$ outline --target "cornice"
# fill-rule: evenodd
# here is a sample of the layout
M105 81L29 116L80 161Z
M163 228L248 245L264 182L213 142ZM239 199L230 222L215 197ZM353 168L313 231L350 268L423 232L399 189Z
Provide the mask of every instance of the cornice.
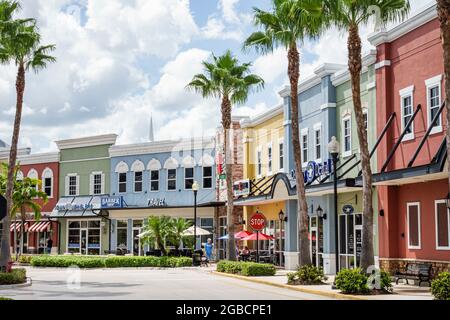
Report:
M363 68L362 73L368 72L368 68L376 63L377 55L377 51L374 49L369 52L363 56L362 60L363 64ZM332 82L335 87L340 85L350 80L350 73L348 69L348 68L335 73L332 77Z
M22 165L40 164L45 163L50 163L59 162L60 158L60 155L57 151L53 153L32 154L28 155L20 156L18 158L18 162Z
M55 141L60 151L61 150L78 148L94 146L109 145L115 145L118 135L114 134L108 134L106 135L102 135L72 139L63 140Z
M241 128L244 128L243 129L252 127L257 126L281 114L283 114L283 105L279 105L279 106L273 108L253 118L247 118L242 120L241 123Z

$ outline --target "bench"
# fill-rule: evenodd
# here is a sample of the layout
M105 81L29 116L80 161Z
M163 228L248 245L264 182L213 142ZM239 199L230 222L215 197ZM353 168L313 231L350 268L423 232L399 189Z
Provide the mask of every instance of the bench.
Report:
M428 282L431 287L431 277L432 265L424 263L408 263L406 266L405 271L397 271L394 275L396 279L396 284L398 284L399 280L402 279L406 280L406 283L409 284L408 280L415 280L419 281L419 288L422 282Z

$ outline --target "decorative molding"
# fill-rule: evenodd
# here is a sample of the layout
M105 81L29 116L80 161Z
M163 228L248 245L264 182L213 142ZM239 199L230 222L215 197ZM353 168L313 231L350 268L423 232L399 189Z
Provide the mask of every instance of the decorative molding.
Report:
M199 162L199 166L207 167L214 166L215 163L215 159L209 154L204 154L200 160Z
M145 166L143 162L139 160L135 160L132 165L131 167L131 171L134 172L141 172L145 171Z
M368 72L368 68L376 63L377 56L377 52L374 48L373 50L371 50L363 56L362 60L363 66L362 74ZM332 77L332 82L335 87L339 86L339 85L343 84L351 79L349 70L347 69L336 72Z
M389 43L396 40L401 37L410 32L437 18L437 12L435 3L431 3L425 9L389 30L383 30L379 32L369 35L368 39L371 44L376 47L384 43Z
M383 60L375 64L375 70L378 70L385 67L391 66L391 64L392 64L390 60Z
M18 157L30 155L31 153L31 148L20 148L17 153ZM10 155L10 149L8 148L6 149L1 149L0 152L0 159L8 159Z
M147 170L152 171L158 171L162 169L162 166L160 161L156 159L152 159L148 164L147 166Z
M179 167L179 163L178 162L175 158L171 157L167 159L164 165L164 169L169 169L167 170L173 169L177 169Z
M55 141L59 150L71 149L78 148L95 146L108 145L115 145L118 135L114 134L106 134L108 135L103 135L71 139Z
M366 90L370 90L376 88L376 81L374 81L369 83L368 83L366 87Z
M122 161L118 163L115 168L115 173L125 173L129 172L129 168L128 164L123 161Z
M283 126L288 126L292 124L292 120L287 120L283 122Z
M17 161L22 165L28 165L37 164L50 163L59 162L60 158L60 154L58 153L43 153L41 154L37 154L23 155L18 157Z
M261 124L283 113L284 106L283 105L279 105L279 106L273 108L264 113L261 114L253 118L246 118L240 122L241 128L247 128L256 126Z
M187 168L192 168L196 167L197 164L195 159L192 156L188 155L190 156L186 156L182 161L182 167Z
M67 163L75 163L80 162L93 161L104 160L108 160L111 158L109 157L99 157L101 158L96 158L82 159L70 160L60 161L60 164Z
M327 103L322 105L321 106L321 110L324 110L330 108L336 108L337 104L336 106L336 103Z
M439 85L443 84L442 83L443 75L441 74L432 78L425 80L425 83L427 87L431 87Z

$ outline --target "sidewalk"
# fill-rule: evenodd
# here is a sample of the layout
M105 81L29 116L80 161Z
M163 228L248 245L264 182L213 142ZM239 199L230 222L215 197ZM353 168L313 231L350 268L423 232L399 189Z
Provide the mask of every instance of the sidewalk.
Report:
M341 294L339 290L333 290L332 285L334 278L333 276L329 277L326 285L302 286L295 286L287 285L287 279L286 274L290 272L283 270L278 270L276 275L272 277L247 277L225 274L213 272L216 274L220 274L222 276L232 277L246 281L269 285L285 288L291 290L301 291L307 293L321 295L338 299L357 300L394 300L392 301L401 300L434 300L430 292L430 288L413 286L400 284L398 285L393 284L394 286L394 294L369 296L363 296L345 295Z

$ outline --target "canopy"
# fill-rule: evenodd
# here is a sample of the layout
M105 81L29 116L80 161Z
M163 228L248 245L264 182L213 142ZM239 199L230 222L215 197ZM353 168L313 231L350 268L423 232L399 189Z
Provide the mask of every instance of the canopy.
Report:
M196 228L196 235L199 236L207 235L211 235L212 233L204 229L197 227ZM194 234L194 226L192 226L185 231L184 231L182 235L185 236L193 236Z
M263 233L259 233L259 235L257 235L256 233L242 239L244 241L252 241L261 240L259 241L268 240L275 240L275 238L271 236L267 235Z
M240 239L242 239L248 237L254 233L247 231L243 230L245 231L241 231L235 234L235 238Z

